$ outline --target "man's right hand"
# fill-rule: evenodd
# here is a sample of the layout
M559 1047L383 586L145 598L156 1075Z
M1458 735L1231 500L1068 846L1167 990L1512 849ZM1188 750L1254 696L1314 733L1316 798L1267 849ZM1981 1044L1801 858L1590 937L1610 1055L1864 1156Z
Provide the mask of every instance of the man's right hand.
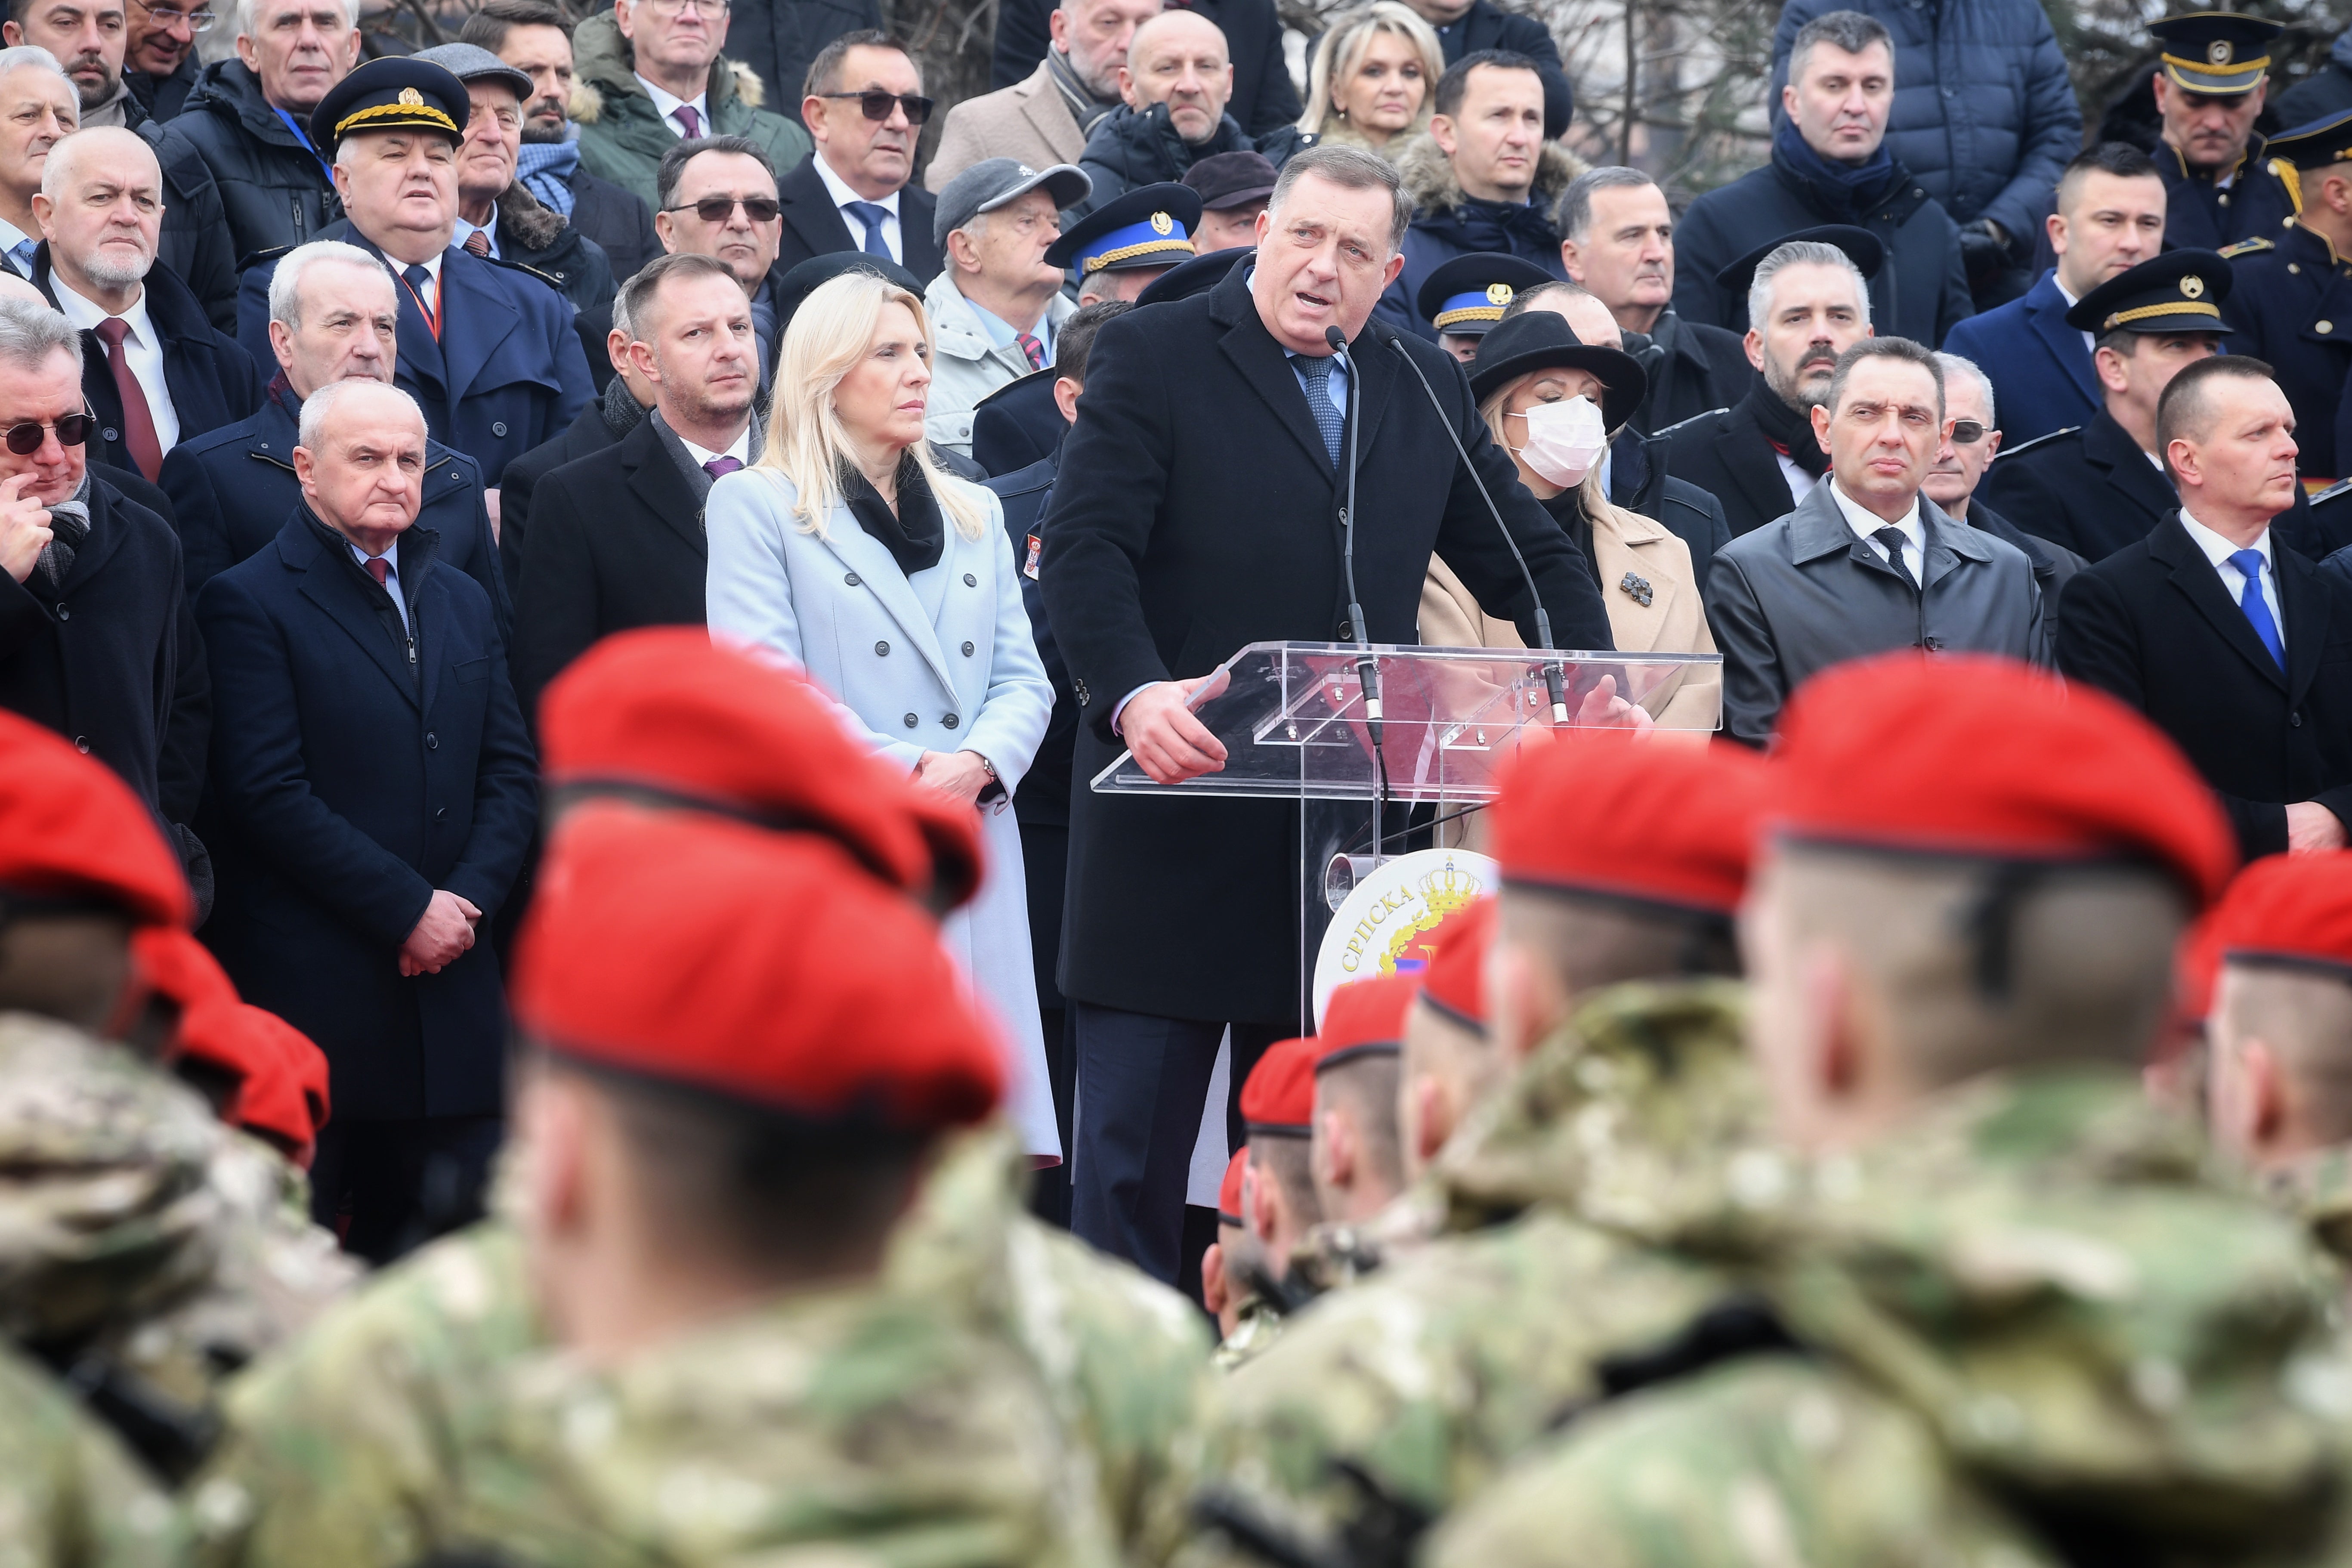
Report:
M2347 848L2347 837L2345 826L2327 807L2315 802L2288 804L2284 808L2289 834L2289 852L2296 854L2333 852Z
M482 918L482 911L465 899L450 891L436 889L425 910L400 951L400 971L404 977L437 973L476 944L475 923Z
M1144 772L1156 783L1170 786L1223 768L1228 752L1185 704L1191 694L1206 683L1225 679L1222 671L1190 681L1167 681L1147 686L1129 699L1119 717L1119 732Z
M38 499L19 493L36 479L29 471L0 481L0 568L20 584L26 581L52 538L49 511Z

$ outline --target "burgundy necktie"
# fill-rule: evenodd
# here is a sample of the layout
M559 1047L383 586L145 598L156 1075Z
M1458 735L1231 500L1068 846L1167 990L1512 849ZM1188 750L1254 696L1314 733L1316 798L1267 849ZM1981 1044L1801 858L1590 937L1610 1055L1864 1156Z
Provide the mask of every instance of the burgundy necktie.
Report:
M740 470L745 465L740 460L730 456L721 455L708 461L701 466L715 479Z
M379 556L366 559L362 563L364 568L379 586L387 586L390 566L387 561Z
M683 128L685 138L689 140L698 138L703 134L699 115L692 106L682 104L673 111L673 116Z
M1043 344L1034 334L1024 332L1016 334L1016 342L1024 351L1033 370L1043 370L1046 363Z
M123 406L124 438L131 456L142 475L152 482L157 479L163 458L147 395L129 365L123 345L130 324L121 317L109 317L95 329L107 348L107 361Z
M477 228L467 236L463 245L464 249L476 257L487 258L490 254L489 239L486 229Z

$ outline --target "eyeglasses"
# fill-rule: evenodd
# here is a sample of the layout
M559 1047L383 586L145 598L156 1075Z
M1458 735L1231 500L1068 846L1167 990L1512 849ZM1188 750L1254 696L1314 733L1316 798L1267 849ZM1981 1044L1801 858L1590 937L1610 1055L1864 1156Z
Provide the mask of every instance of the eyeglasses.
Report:
M216 19L215 14L208 10L184 11L173 6L142 5L142 8L149 20L167 29L184 23L192 34L201 34L210 29Z
M756 225L774 221L780 216L780 202L774 197L738 197L728 195L711 195L692 203L662 209L668 212L693 211L701 221L714 226L728 222L737 205L741 206L748 219Z
M666 17L675 17L693 9L705 16L716 16L727 15L730 8L730 0L636 0L637 5Z
M84 444L96 423L95 415L85 413L62 416L52 426L31 422L18 424L6 429L5 437L7 449L17 456L28 456L39 451L47 432L54 430L59 444L68 447L79 447Z
M859 92L832 92L814 95L823 98L857 101L866 119L877 122L887 121L894 105L902 108L910 125L920 126L926 122L934 106L934 100L916 94L894 94L879 89L869 89Z
M1989 432L1984 423L1973 420L1962 419L1954 422L1950 438L1954 445L1972 445L1983 439Z

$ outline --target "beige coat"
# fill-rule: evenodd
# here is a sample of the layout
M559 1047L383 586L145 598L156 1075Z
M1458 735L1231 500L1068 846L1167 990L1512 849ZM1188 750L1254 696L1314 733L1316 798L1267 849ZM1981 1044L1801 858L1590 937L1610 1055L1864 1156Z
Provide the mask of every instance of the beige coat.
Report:
M1620 511L1623 526L1595 519L1592 532L1598 574L1617 651L1626 653L1716 653L1687 545L1663 525L1640 514ZM1486 616L1473 595L1444 561L1433 557L1421 601L1418 626L1423 646L1518 648L1524 645L1512 623ZM1721 668L1694 666L1649 694L1643 704L1664 727L1714 730L1720 715ZM1651 584L1652 601L1646 607L1624 584L1629 574Z
M1049 64L1042 61L1030 77L1018 84L961 101L949 110L938 147L925 174L925 186L936 194L960 172L991 157L1013 157L1034 169L1079 162L1087 139L1051 78Z

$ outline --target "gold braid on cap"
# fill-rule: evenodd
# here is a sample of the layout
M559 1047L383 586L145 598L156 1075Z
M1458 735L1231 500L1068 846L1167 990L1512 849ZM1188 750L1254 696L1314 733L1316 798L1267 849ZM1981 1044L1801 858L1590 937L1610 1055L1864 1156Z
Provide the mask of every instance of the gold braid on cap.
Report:
M1442 331L1458 322L1474 321L1498 322L1503 317L1503 307L1488 305L1465 308L1439 312L1433 321L1433 325Z
M338 141L350 130L364 121L396 116L402 117L410 124L421 128L427 126L442 129L462 139L463 132L446 112L430 105L405 104L395 101L357 110L338 122L333 129Z
M2231 60L2219 63L2202 59L2193 60L2166 52L2159 56L2160 62L2176 71L2185 71L2206 77L2234 76L2266 70L2273 61L2267 55L2249 60ZM2190 88L2189 90L2205 91L2210 89ZM2252 90L2250 83L2248 88L2237 90Z
M2183 300L2132 309L2113 313L2106 317L2102 324L2101 331L2111 331L2133 321L2155 317L2190 314L2220 318L2218 308L2212 304Z
M1083 270L1089 275L1115 264L1139 257L1162 253L1197 254L1197 248L1190 239L1170 237L1145 242L1112 249L1086 259Z

